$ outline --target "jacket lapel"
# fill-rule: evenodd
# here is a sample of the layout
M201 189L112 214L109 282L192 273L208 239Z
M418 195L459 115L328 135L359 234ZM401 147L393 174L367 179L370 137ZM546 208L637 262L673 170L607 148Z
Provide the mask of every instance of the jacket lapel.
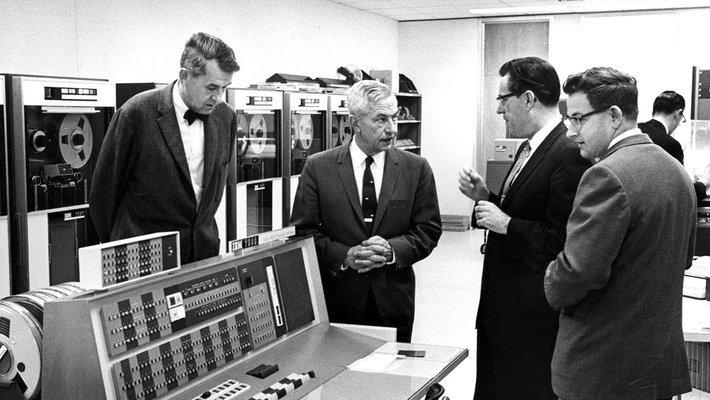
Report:
M542 142L534 152L517 176L510 187L503 202L506 203L512 198L519 187L530 177L537 166L544 158L546 153L552 146L559 136L565 134L566 128L563 123L559 123Z
M158 106L158 111L161 115L158 122L161 132L172 155L177 165L187 182L191 182L191 179L179 127L175 114L172 96L173 86L178 83L175 81L162 90Z
M395 150L389 150L386 152L383 178L378 199L378 205L374 223L373 226L373 232L376 232L379 225L384 215L385 211L394 191L395 183L397 180L399 172L399 156Z
M363 229L365 229L364 218L362 213L362 209L358 195L357 184L354 176L354 172L349 150L349 145L340 146L340 150L337 158L338 168L342 186L346 193L351 206L357 215Z

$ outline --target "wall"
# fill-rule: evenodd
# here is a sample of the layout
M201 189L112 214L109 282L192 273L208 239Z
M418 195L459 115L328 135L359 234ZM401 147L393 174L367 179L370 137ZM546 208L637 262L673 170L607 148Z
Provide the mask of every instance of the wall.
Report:
M275 72L321 77L338 77L336 70L340 65L355 64L367 71L371 69L392 69L396 67L398 34L396 21L323 0L213 0L209 1L193 0L166 1L152 0L95 1L89 0L0 0L0 24L2 31L0 45L0 72L47 75L104 78L118 82L141 81L168 81L177 77L179 59L184 43L193 32L202 31L215 34L233 47L242 69L234 78L233 86L240 87L263 81Z
M662 90L675 90L686 98L686 116L690 115L692 65L710 69L710 54L702 46L703 38L707 36L707 22L710 18L710 9L696 9L635 13L616 13L551 16L549 60L556 67L562 81L570 74L595 66L610 66L634 75L638 79L639 93L640 122L650 119L653 100ZM475 112L478 108L481 74L481 18L464 20L405 22L399 24L399 69L413 79L424 98L423 147L422 153L433 165L439 191L442 214L469 215L471 204L457 189L456 176L462 164L476 165L475 152L477 130ZM691 124L687 123L680 126L674 135L683 143Z
M427 158L434 170L439 198L441 213L452 215L470 215L471 202L458 191L457 175L464 165L473 165L473 154L477 129L476 114L481 71L479 34L480 22L473 20L449 20L445 21L414 23L399 23L399 71L411 79L422 96L422 146L421 155Z

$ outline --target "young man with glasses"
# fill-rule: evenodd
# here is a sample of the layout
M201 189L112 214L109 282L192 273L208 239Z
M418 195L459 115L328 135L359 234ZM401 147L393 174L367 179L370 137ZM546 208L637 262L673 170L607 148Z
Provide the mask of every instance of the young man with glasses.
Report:
M696 217L692 182L681 165L637 128L637 81L629 75L610 68L593 68L568 78L563 87L568 96L566 123L569 129L567 135L576 142L583 157L598 161L586 171L580 182L568 224L564 249L548 267L545 276L545 293L550 306L561 310L558 334L552 361L552 385L556 394L563 400L602 399L608 400L665 399L691 390L682 329L682 292L684 269L690 266L694 252Z
M507 61L499 70L500 79L497 113L503 116L509 136L529 139L518 154L502 188L488 188L481 175L467 167L459 176L460 191L476 202L472 219L475 225L489 230L483 269L480 300L476 322L477 334L477 373L474 399L488 400L529 399L556 399L551 387L550 366L557 330L559 314L546 303L543 286L544 269L564 246L565 228L579 180L589 165L565 136L566 128L561 122L558 107L560 81L554 68L547 62L534 56Z
M679 142L671 136L677 127L686 121L684 114L685 102L684 97L674 91L664 91L654 100L652 114L653 118L649 121L638 124L639 129L650 137L653 142L661 147L665 150L682 164L684 163L684 155L683 150Z

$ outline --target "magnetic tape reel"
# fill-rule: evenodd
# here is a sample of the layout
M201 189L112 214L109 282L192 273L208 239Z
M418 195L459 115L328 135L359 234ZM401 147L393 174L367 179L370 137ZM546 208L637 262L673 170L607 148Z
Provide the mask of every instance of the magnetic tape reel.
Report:
M13 302L2 300L0 304L0 383L16 383L25 399L34 399L39 395L41 388L41 368L42 334L41 327L35 317L21 305Z
M296 121L297 123L294 125L296 130L297 143L299 147L307 151L311 146L313 142L313 123L310 115L298 115Z
M245 154L249 146L248 133L249 126L246 119L244 115L238 113L237 118L237 154L241 156L241 155Z
M268 129L264 116L256 114L252 117L249 123L249 145L253 153L257 154L261 154L265 150L266 146L267 139Z
M340 127L339 117L334 117L332 120L332 135L331 137L333 146L337 146L337 145L341 144L340 137L341 134Z
M339 135L340 143L343 144L347 143L350 141L352 134L351 128L347 117L339 118Z
M76 169L80 168L86 164L91 156L93 144L93 136L90 122L84 114L67 114L63 119L60 126L59 135L59 147L62 157L66 163L70 164L72 168Z
M16 383L25 399L34 399L39 396L41 388L41 360L43 339L43 316L45 302L85 291L77 283L65 283L50 287L36 290L4 298L0 302L0 383L5 384Z

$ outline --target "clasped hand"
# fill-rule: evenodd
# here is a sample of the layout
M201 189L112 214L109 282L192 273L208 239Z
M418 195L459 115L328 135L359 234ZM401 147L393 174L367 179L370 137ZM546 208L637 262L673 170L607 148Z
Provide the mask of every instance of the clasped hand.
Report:
M374 236L362 242L360 245L358 245L350 248L344 261L345 265L361 273L365 273L377 268L381 267L392 261L393 257L393 252L389 243L384 239L378 236Z
M476 224L479 226L500 234L506 234L510 217L499 209L496 205L488 201L490 193L484 180L476 171L469 167L464 167L458 176L459 188L460 192L475 201L474 216L476 219Z
M486 201L478 201L474 208L474 213L477 225L478 225L491 231L501 234L507 234L508 225L511 218L493 203Z

